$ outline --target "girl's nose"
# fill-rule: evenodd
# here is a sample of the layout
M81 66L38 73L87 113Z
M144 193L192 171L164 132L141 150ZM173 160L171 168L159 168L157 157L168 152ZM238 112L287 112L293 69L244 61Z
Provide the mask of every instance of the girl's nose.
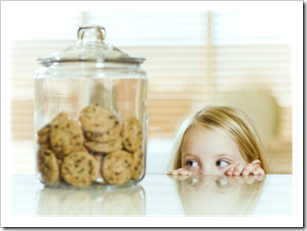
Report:
M214 175L215 173L214 174L214 169L210 168L212 167L206 166L202 166L202 168L200 170L199 174L202 175Z

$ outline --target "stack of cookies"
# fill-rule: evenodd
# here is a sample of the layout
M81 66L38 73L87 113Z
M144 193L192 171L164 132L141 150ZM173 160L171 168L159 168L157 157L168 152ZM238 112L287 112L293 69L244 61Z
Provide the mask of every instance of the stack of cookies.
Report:
M117 118L112 113L109 109L97 105L93 105L85 108L81 111L79 119L81 123L81 128L76 121L67 119L67 115L63 113L60 114L38 132L38 141L39 146L38 155L38 170L41 174L44 181L49 184L54 184L61 180L78 187L85 187L90 185L94 182L103 179L105 183L119 185L124 184L131 180L139 180L143 172L144 162L142 147L143 134L142 127L139 122L135 117L130 117L124 120L122 126Z

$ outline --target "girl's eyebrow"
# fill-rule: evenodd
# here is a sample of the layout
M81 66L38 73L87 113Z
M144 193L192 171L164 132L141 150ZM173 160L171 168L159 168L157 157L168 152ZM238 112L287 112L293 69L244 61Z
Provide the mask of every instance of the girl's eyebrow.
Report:
M184 154L183 157L184 159L186 156L193 157L198 160L199 158L199 156L195 154L190 153Z

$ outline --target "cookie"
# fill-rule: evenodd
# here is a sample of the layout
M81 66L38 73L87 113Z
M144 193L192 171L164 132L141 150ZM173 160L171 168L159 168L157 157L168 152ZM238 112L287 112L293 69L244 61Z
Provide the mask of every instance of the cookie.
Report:
M89 153L88 152L88 151L86 147L82 145L82 146L77 149L76 151L81 151Z
M143 136L142 131L142 127L137 119L133 117L126 119L123 124L122 131L123 142L125 149L131 152L133 152L140 148L142 143Z
M97 172L98 170L96 161L93 156L85 152L79 151L72 153L66 157L65 157L63 162L61 166L61 174L64 180L68 183L74 186L81 187L83 187L91 185L93 181L95 181L96 178L98 174Z
M106 182L110 184L119 185L127 183L131 178L131 174L133 170L133 162L132 155L129 153L125 151L120 150L109 154L104 158L103 163L102 169L103 177Z
M85 146L87 147L90 152L106 153L110 153L120 149L122 149L122 140L120 136L114 140L107 142L103 143L91 141L92 142L85 142Z
M102 178L101 170L103 157L102 155L96 154L98 155L93 155L93 156L96 161L98 170L97 173L96 179Z
M49 132L46 133L40 136L39 137L37 141L38 144L42 144L49 143Z
M83 133L81 127L78 126L77 122L76 122L72 120L61 120L61 121L54 125L51 130L50 135L50 141L52 149L55 153L58 158L63 158L73 152L79 149L83 146L84 140Z
M139 179L141 174L143 170L144 165L143 154L142 149L138 149L138 150L134 152L132 156L133 160L133 166L132 177L133 179L138 180Z
M53 184L59 180L60 178L60 174L59 163L55 155L51 150L45 149L44 150L40 150L38 154L38 169L41 174L43 180L48 183Z
M109 130L105 132L97 133L92 132L88 131L85 131L84 133L86 138L91 141L103 142L107 142L115 139L119 136L121 128L119 123L117 120L115 123L115 126Z
M51 122L46 125L40 130L37 132L38 136L42 136L42 135L47 133L51 131L52 125L54 125L58 123L58 122L62 120L67 119L67 117L68 117L66 113L60 113L59 115L54 118Z
M84 130L88 132L99 133L107 132L109 130L113 127L114 127L116 121L116 117L113 115L109 109L102 107L98 105L93 105L85 108L81 111L79 119L81 123Z
M40 150L47 149L51 149L51 146L49 142L47 143L45 143L39 144L39 148Z

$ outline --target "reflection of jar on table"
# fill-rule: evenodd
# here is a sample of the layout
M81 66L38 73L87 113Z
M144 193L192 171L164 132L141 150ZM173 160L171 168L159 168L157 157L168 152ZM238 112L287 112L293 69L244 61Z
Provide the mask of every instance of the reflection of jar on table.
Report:
M145 190L139 185L135 185L137 186L116 188L109 190L89 190L65 189L43 188L39 190L39 196L37 210L37 215L42 216L116 216L145 216Z

